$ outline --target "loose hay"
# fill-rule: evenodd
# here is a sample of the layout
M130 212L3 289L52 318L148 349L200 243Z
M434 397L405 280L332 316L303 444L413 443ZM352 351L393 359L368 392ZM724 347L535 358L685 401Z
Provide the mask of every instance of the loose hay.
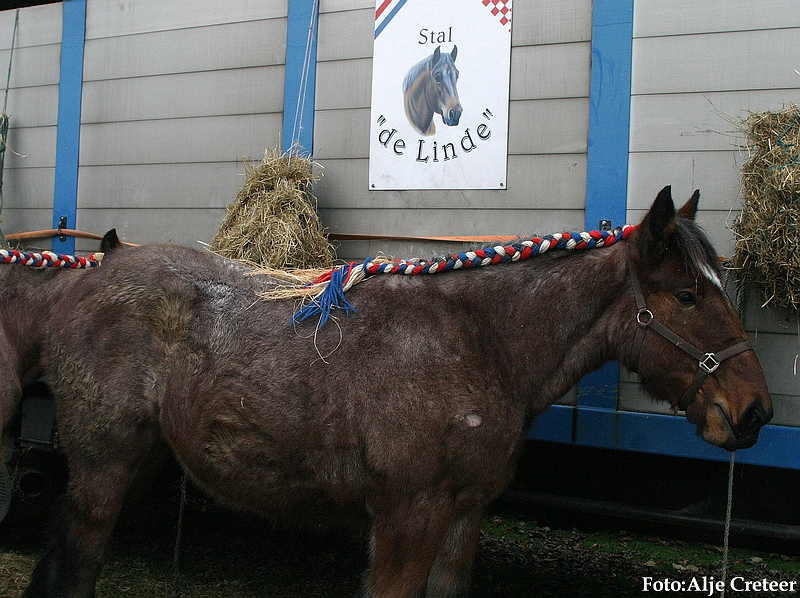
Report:
M746 135L750 158L743 167L741 173L743 203L741 216L733 226L736 242L731 267L735 269L741 281L754 284L763 291L766 304L797 310L800 306L800 193L800 105L793 105L776 112L752 113L740 123L741 130Z
M210 245L211 249L224 257L279 270L290 268L325 268L333 265L334 251L323 231L309 187L314 180L311 160L295 155L266 151L263 159L257 166L245 161L245 181L234 202L228 206L227 214Z

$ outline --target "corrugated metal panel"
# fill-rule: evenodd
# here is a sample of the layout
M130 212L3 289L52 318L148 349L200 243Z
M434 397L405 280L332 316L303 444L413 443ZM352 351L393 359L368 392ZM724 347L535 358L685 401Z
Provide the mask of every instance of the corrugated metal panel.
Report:
M42 228L50 228L52 220L56 134L62 15L62 5L60 3L21 9L14 50L7 109L11 116L3 178L3 196L2 231L6 233ZM0 88L5 89L5 80L11 54L10 49L16 11L1 11L0 16L0 71L3 82Z
M587 42L514 47L511 57L510 96L511 101L519 100L565 98L585 98L589 95L588 83L591 64L591 44Z
M800 27L792 29L777 29L758 31L746 31L637 39L634 44L634 79L633 94L691 93L796 88L798 75L788 65L789 61L776 59L775 54L781 48L800 48ZM800 13L800 7L796 6L794 12ZM663 60L663 56L669 56L669 60Z
M82 127L81 166L140 164L188 164L200 162L241 161L242 156L262 158L265 147L276 147L281 120L281 114L253 115L192 118L87 124ZM172 186L169 181L163 181L165 193L169 193Z
M80 173L80 194L83 200L80 207L84 210L102 208L150 209L156 207L163 209L217 209L226 207L236 195L243 180L243 168L241 163L229 161L180 164L158 164L83 166ZM130 241L141 242L134 236ZM92 232L105 232L92 228ZM261 156L252 156L257 160Z
M25 207L21 209L9 208L4 207L3 212L3 230L4 234L34 230L50 229L52 226L52 194L50 195L48 207L43 209ZM42 249L50 249L49 241L39 247Z
M640 37L733 31L755 31L763 29L793 27L800 27L800 14L796 0L761 0L753 1L731 0L715 0L711 2L698 2L694 0L636 0L635 10L634 37Z
M168 74L212 71L224 69L283 65L285 58L286 20L285 15L281 18L263 19L254 21L186 29L173 30L134 35L120 35L86 41L85 81L89 81Z
M280 17L285 17L287 13L287 0L238 0L234 2L221 2L217 0L183 0L179 3L156 0L120 0L115 2L97 1L89 2L87 14L87 39L93 39L158 31L167 31Z
M319 24L318 54L316 59L320 62L372 57L375 7L374 1L370 6L362 9L337 12L327 12L324 6L320 6L321 12Z
M54 167L55 163L56 126L32 127L15 128L12 110L11 123L8 135L8 146L14 152L5 152L5 169L22 168Z
M416 190L371 195L364 192L363 184L368 172L368 159L334 159L326 160L321 180L314 185L314 192L319 198L319 206L326 207L361 209L379 207L396 209L411 208L446 208L460 203L473 207L480 206L525 209L582 210L585 202L586 154L570 154L538 155L527 154L508 156L508 188L510 192L499 205L496 192L484 190L454 190L432 193L428 191ZM521 231L522 234L549 234L553 232L537 227L530 230Z
M371 90L370 86L372 67L372 62L371 58L324 62L317 66L316 111L320 111L359 108L369 108L371 100ZM316 138L322 139L317 132ZM341 85L346 81L348 85Z
M88 8L78 221L84 229L99 232L115 226L131 242L169 241L188 244L210 240L242 182L243 157L260 160L266 148L279 147L281 136L287 7L286 1L221 3L216 0L194 0L179 6L154 0L129 0L121 2L89 2Z
M141 243L174 243L201 249L199 242L209 243L225 213L225 209L201 209L193 208L187 209L129 208L117 206L105 209L82 209L78 211L78 227L100 234L115 227L121 239ZM96 242L86 241L76 247L87 249L96 250Z
M281 85L283 78L283 65L222 70L217 71L119 79L99 82L88 82L84 84L84 105L82 120L84 124L190 118L205 116L224 116L281 113L283 104L283 97Z
M4 169L3 186L3 220L2 227L4 232L9 233L25 230L24 226L16 220L17 210L31 209L52 211L54 184L54 166L45 166L47 167L9 168ZM48 216L46 224L36 228L50 228L51 216ZM13 229L9 225L13 225Z
M21 9L19 13L19 22L15 44L16 48L23 48L55 44L59 45L61 41L62 23L62 5L55 3ZM10 47L14 23L16 16L16 10L2 10L0 14L0 50L5 50Z
M526 0L515 2L512 29L512 44L517 46L574 42L591 40L592 16L592 3L584 0L561 0L557 3L550 0Z
M10 84L10 88L31 87L50 85L58 85L60 77L60 44L49 44L39 46L21 47L17 46L14 51ZM5 90L5 84L10 54L10 50L2 50L0 54L0 73L2 77L2 83L0 89ZM12 28L0 31L8 31L9 43Z

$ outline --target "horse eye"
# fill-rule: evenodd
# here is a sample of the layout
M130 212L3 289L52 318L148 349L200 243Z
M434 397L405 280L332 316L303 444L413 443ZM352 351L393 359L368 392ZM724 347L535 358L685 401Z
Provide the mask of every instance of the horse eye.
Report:
M443 77L441 73L437 72L435 73L432 74L432 75L434 79L437 83L441 83L443 81Z
M675 294L676 297L681 304L687 306L691 306L696 304L696 298L694 294L690 291L683 290L685 291L680 291Z

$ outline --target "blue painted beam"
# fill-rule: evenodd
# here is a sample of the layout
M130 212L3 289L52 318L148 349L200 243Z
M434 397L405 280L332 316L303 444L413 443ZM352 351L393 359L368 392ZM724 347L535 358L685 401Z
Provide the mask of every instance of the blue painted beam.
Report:
M313 151L313 130L314 120L317 44L317 32L319 12L319 0L289 0L288 13L282 139L282 151L295 150L299 155L310 156Z
M728 462L729 452L703 441L696 433L696 427L681 416L628 412L588 407L553 405L535 420L529 433L529 438L598 448L628 450L653 454ZM794 469L800 469L800 454L795 448L800 445L800 428L767 424L761 430L759 440L752 448L736 450L736 462L756 465Z
M615 227L626 223L630 114L633 20L633 0L595 0L593 7L590 103L588 145L586 211L585 215L587 231L596 229L601 219L610 219Z
M84 51L86 20L86 0L63 0L61 63L58 110L53 219L53 228L58 228L62 218L66 217L66 228L76 228L76 221L82 96ZM75 251L75 239L67 236L64 241L54 238L52 244L53 252L71 254Z
M610 220L613 226L620 226L626 223L632 50L633 20L633 0L595 0L593 7L591 76L586 193L585 222L586 231L599 228L601 220ZM619 379L619 363L611 362L585 377L579 384L578 405L614 408L617 402Z

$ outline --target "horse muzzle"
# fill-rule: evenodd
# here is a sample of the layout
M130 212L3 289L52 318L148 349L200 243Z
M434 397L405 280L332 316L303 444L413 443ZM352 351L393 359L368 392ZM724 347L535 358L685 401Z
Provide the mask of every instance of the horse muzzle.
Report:
M442 118L445 125L450 126L458 126L462 112L461 105L450 109L445 113L442 114Z
M740 416L738 422L734 424L723 406L718 403L713 404L728 434L727 440L718 446L730 451L749 448L757 442L761 427L771 420L773 414L771 406L766 409L760 401L754 401Z

